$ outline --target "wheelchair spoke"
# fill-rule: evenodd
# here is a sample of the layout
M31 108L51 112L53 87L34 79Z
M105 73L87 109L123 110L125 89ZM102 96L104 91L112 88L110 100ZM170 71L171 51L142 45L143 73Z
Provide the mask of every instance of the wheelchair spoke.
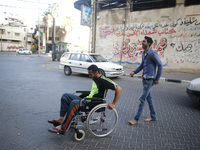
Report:
M91 110L87 118L86 124L89 132L93 135L97 137L103 137L108 135L115 129L118 119L118 115L115 109L112 110L108 109L106 104L101 104L99 105L98 105Z
M96 131L107 131L107 128L103 129L101 129L91 130L95 132Z

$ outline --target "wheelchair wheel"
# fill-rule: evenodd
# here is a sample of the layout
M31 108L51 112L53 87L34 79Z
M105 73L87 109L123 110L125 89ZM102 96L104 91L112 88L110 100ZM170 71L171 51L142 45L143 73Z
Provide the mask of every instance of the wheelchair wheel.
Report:
M96 137L104 137L108 135L113 132L117 124L118 120L118 114L115 108L113 109L112 110L107 108L107 104L100 104L96 106L89 112L89 113L87 117L86 125L89 132Z
M78 134L76 131L74 134L74 139L77 141L82 141L85 137L85 132L82 130L78 130Z

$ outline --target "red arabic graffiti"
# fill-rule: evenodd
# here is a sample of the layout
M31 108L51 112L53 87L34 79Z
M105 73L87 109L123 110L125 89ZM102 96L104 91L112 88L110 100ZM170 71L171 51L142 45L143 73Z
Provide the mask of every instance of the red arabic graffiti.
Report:
M128 39L124 42L123 43L122 47L120 47L120 45L118 43L113 46L114 50L115 50L114 55L116 56L121 55L122 52L122 55L128 55L128 57L134 57L141 58L143 49L142 46L142 41L137 40L139 41L136 43L131 43L129 39ZM164 57L164 53L167 46L167 40L166 38L162 38L158 44L157 45L157 40L155 40L151 47L153 49L158 53L160 57Z
M99 34L101 38L106 38L107 36L115 33L115 29L114 26L105 26L107 27L103 27L99 28Z

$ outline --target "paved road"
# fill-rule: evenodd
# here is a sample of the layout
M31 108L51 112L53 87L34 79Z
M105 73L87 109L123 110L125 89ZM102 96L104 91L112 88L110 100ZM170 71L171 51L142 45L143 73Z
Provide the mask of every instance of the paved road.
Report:
M149 111L146 103L139 125L131 126L126 121L133 118L137 110L139 104L138 99L141 93L142 87L141 80L137 78L132 78L123 76L118 78L112 79L123 88L121 97L116 107L119 115L119 122L115 131L110 135L104 138L95 138L86 131L86 138L81 142L76 142L73 138L74 131L70 130L65 136L58 136L47 131L51 126L46 120L57 118L59 113L60 99L61 95L65 92L72 93L77 90L89 90L92 82L86 75L74 74L68 77L64 75L63 71L49 66L51 63L48 58L33 56L20 56L10 55L0 53L0 60L0 118L0 149L5 150L15 149L18 150L35 150L50 149L55 150L64 149L68 150L72 149L77 150L92 150L96 149L101 150L107 149L126 150L188 150L200 150L200 105L191 101L185 92L187 84L178 84L167 82L160 82L158 86L153 87L152 92L157 113L157 121L147 123L142 120L149 117ZM107 98L108 102L112 101L113 92L109 91Z

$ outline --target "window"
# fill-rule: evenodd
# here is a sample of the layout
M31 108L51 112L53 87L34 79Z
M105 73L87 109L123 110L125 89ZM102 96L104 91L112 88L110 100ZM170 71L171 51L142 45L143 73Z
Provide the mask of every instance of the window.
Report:
M126 0L104 0L100 2L99 1L99 6L101 10L106 9L119 8L127 6L126 5Z
M100 55L90 55L94 62L107 62L107 60Z
M196 5L200 4L200 0L185 0L185 6Z
M131 11L147 10L151 9L162 8L175 7L176 5L176 0L132 0L131 3Z
M15 33L15 36L20 36L20 33Z
M87 62L91 62L90 57L89 59L88 55L82 54L81 57L81 61Z
M77 60L78 61L80 57L80 54L71 54L70 60Z
M63 57L65 57L66 59L70 59L69 58L71 54L69 53L64 53Z

